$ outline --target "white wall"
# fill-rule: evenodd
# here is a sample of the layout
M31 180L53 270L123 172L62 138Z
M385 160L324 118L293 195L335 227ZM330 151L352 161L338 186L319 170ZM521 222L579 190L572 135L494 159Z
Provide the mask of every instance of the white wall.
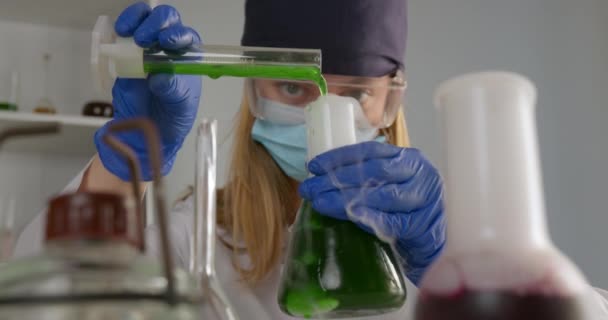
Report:
M49 97L56 107L59 113L79 114L83 105L93 97L94 93L89 71L90 31L34 25L30 24L9 22L0 20L0 77L10 76L10 71L16 70L20 73L21 85L19 105L20 111L31 112L44 93L44 72L43 55L47 53L51 54L51 60L49 66Z
M48 53L52 56L49 66L50 80L48 84L49 97L56 107L58 112L64 114L79 114L83 105L94 96L88 67L90 39L89 32L69 29L10 22L0 20L0 79L10 78L10 71L17 70L20 75L19 112L31 112L43 95L44 90L43 54ZM30 153L18 153L3 151L0 156L0 210L6 210L4 206L6 196L15 197L17 216L15 220L18 231L43 206L48 198L54 194L74 176L86 162L90 156L71 156ZM4 86L6 81L0 81L0 86Z
M605 97L608 86L608 2L604 0L586 0L577 2L560 1L561 5L553 10L554 16L563 22L554 24L546 55L551 67L546 69L549 76L547 95L547 110L555 109L554 136L550 137L555 148L556 163L551 177L558 189L550 204L556 216L551 225L557 242L570 256L574 258L593 280L604 287L608 287L608 256L606 246L608 242L608 204L608 171L606 167L608 160L608 104Z

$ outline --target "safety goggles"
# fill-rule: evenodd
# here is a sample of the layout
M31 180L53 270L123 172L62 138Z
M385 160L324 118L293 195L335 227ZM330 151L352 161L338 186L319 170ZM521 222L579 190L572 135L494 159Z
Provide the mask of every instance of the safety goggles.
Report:
M393 123L402 104L406 83L403 72L399 71L392 75L381 77L366 77L331 75L324 75L327 81L329 93L356 99L360 105L362 114L367 126L380 129L388 127ZM320 94L318 87L311 82L251 78L246 80L247 94L251 111L255 117L280 124L289 125L303 124L305 120L305 107L317 99Z

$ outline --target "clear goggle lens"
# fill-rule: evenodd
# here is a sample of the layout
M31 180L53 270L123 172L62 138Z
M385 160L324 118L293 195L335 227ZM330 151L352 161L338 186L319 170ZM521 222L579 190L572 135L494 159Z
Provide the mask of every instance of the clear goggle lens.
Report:
M365 77L330 75L325 75L328 85L329 93L356 99L360 105L368 126L380 129L388 127L393 123L399 110L403 104L403 99L406 83L402 72L398 71L395 75L380 77ZM305 120L304 108L318 98L320 94L318 87L312 82L250 78L246 80L247 93L251 110L255 117L281 124L290 125L303 124Z

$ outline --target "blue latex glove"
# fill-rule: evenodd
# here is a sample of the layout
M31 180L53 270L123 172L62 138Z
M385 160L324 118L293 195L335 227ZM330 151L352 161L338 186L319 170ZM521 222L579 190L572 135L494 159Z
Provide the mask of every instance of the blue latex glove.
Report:
M445 243L445 220L443 212L441 179L437 171L425 157L416 149L407 149L373 141L340 148L321 154L308 163L308 169L314 176L301 183L299 190L302 197L312 202L312 206L320 213L334 218L353 221L365 230L375 234L381 239L394 245L397 251L404 260L406 275L414 284L418 283L426 269L440 253Z
M177 153L190 130L196 117L201 91L201 76L177 76L165 74L156 74L144 79L117 79L112 89L114 112L114 118L111 122L140 117L151 119L157 125L160 135L163 160L162 174L166 175L171 170ZM124 37L132 37L140 47L177 51L200 45L200 37L193 29L182 25L179 13L172 6L162 5L151 9L146 3L137 3L124 10L115 23L115 30L118 35ZM100 158L106 168L115 175L124 180L129 180L130 175L126 161L101 141L108 124L97 131L94 138ZM126 132L116 135L120 140L130 146L136 153L141 163L143 180L151 180L151 175L145 141L142 134L138 132Z

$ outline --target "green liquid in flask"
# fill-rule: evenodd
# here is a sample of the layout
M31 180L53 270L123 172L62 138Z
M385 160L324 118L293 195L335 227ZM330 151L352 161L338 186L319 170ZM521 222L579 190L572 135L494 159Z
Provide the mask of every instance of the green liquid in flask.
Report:
M305 81L311 81L317 85L323 95L327 93L327 84L318 67L312 66L269 65L259 64L196 64L178 63L154 61L155 62L144 62L144 71L147 73L163 73L193 75L206 75L213 79L216 79L223 76L239 77L279 79Z
M398 262L390 246L372 235L362 230L352 222L338 220L324 216L315 211L309 202L303 202L296 223L293 228L293 233L279 291L279 304L283 312L297 317L312 318L333 318L371 316L393 311L402 307L406 298L405 285Z

